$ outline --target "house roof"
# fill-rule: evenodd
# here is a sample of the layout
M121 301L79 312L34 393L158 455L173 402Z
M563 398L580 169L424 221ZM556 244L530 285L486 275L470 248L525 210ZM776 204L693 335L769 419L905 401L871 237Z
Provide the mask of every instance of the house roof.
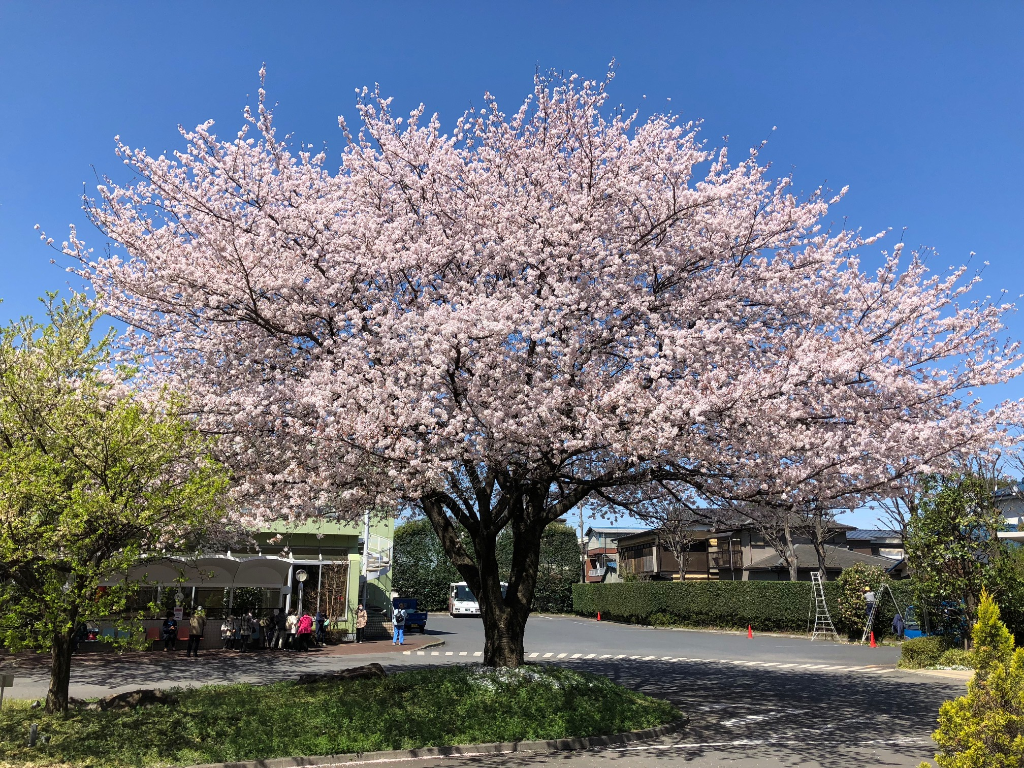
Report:
M857 529L848 531L847 530L846 537L848 541L868 541L882 543L902 544L903 540L899 531L886 529Z
M628 535L645 531L646 529L637 527L627 528L603 527L591 527L587 529L587 534L595 534L609 536L617 535L621 536Z
M901 562L890 558L867 555L843 548L831 546L826 546L826 567L840 569L845 569L857 563L879 566L888 571ZM818 564L817 555L813 546L809 544L798 544L794 546L798 568L816 568ZM774 552L744 567L745 571L755 571L779 569L785 569L786 565L778 554Z

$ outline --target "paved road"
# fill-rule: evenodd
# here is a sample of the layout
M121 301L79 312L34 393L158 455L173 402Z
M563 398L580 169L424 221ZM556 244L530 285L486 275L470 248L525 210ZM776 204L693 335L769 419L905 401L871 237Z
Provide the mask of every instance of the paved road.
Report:
M526 651L544 659L602 673L623 684L672 701L689 714L692 723L680 733L657 742L601 752L423 761L431 768L438 766L558 765L567 768L625 768L654 764L700 768L720 765L765 768L780 766L915 766L934 751L929 737L940 702L964 692L963 682L913 675L895 670L896 649L870 649L788 637L756 636L751 640L737 634L639 628L570 618L537 616L530 620ZM471 661L483 645L479 620L433 617L429 636L446 642L436 656L372 653L368 655L287 654L209 655L196 661L151 654L144 662L83 657L73 671L72 696L91 696L143 686L193 685L232 681L264 682L292 677L300 671L328 670L377 660L389 667ZM35 669L19 680L12 692L15 696L35 698L45 691L45 669Z

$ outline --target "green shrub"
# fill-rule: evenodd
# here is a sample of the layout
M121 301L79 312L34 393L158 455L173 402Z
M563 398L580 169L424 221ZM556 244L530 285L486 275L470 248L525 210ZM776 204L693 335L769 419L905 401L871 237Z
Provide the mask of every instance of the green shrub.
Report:
M1000 610L987 590L982 590L978 613L978 620L972 629L972 638L978 676L983 679L995 666L1008 664L1014 649L1015 642L1014 637L1001 620Z
M919 669L937 666L947 649L940 636L924 636L905 640L902 644L901 657L898 663L899 667L909 669Z
M866 602L863 595L863 587L870 587L879 599L873 628L877 636L885 633L892 618L891 603L886 595L882 595L880 588L882 584L888 581L884 569L879 566L856 563L842 572L836 581L838 612L832 617L838 633L860 640L866 624ZM883 622L883 615L888 615L888 623Z
M975 657L973 652L964 650L959 648L952 648L945 651L939 659L937 666L944 667L963 667L971 669L975 668Z
M968 685L968 694L942 704L939 714L939 728L932 734L940 750L935 758L939 768L1018 768L1024 764L1024 649L1013 650L1013 638L999 618L999 612L989 594L983 591L978 622L972 631L978 670Z
M635 581L619 583L578 584L573 587L573 611L579 615L594 616L600 611L603 617L643 624L727 627L743 629L750 625L757 631L777 631L806 632L813 621L811 582L733 581L671 582L663 581ZM833 616L838 615L839 584L829 581L825 586L826 601ZM909 583L893 581L892 586L897 600L904 609L910 598ZM876 635L880 636L889 630L893 609L890 602L887 615L884 611L876 621Z

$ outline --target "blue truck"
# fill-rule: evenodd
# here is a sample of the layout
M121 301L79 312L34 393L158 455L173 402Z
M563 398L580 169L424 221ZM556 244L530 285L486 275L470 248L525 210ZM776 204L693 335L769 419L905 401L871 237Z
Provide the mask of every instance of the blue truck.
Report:
M396 611L402 603L404 604L406 615L406 620L405 625L406 631L410 631L414 627L418 627L421 633L425 633L428 616L428 612L424 610L419 610L417 598L398 597L400 598L393 598L393 607Z

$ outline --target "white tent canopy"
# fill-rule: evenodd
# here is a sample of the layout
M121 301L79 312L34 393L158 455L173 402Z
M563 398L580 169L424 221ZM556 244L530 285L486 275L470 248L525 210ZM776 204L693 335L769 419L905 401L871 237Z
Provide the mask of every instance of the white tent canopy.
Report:
M193 559L171 557L163 558L135 566L128 571L127 580L142 583L149 586L170 586L208 588L227 588L254 587L276 589L286 586L289 581L289 570L296 562L275 556L259 556L238 558L227 555L212 555ZM125 579L123 575L105 582L112 585Z

